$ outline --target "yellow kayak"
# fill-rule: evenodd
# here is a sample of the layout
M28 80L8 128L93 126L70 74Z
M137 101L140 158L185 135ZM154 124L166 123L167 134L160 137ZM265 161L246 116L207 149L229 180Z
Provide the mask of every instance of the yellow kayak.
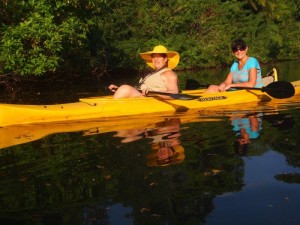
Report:
M119 117L141 115L157 113L176 112L185 112L191 110L196 110L233 105L238 105L251 102L265 102L272 101L274 98L264 91L253 89L246 89L210 94L203 94L204 89L185 91L178 96L188 95L193 97L190 101L183 98L168 100L164 100L158 97L131 98L121 99L114 99L110 96L86 98L80 99L79 102L62 104L48 105L31 105L9 104L0 104L0 127L15 125L57 122L75 121L91 119L95 119ZM300 81L291 82L295 89L293 93L296 95L300 93Z

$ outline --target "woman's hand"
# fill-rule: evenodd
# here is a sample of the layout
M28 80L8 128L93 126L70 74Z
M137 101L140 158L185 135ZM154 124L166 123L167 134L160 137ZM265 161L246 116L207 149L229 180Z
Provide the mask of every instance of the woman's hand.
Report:
M222 92L223 92L231 88L232 88L232 84L221 83L219 86L219 91Z
M147 96L149 91L151 90L149 89L143 89L142 91L142 95L145 96Z
M226 83L221 83L218 88L219 91L221 92L225 91L226 85L227 87Z
M228 85L226 85L224 89L224 91L226 91L234 86L231 84Z
M110 85L109 85L108 89L113 92L117 92L116 91L118 88L119 87L113 84L112 84Z

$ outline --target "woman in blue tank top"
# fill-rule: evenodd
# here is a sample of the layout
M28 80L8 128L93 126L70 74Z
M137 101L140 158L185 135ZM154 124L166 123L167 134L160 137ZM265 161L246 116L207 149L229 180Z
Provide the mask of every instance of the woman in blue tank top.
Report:
M261 69L258 61L254 58L247 55L248 48L245 42L240 39L238 39L233 42L231 47L233 53L236 58L235 62L231 66L229 74L227 76L226 80L219 85L210 85L206 91L206 93L220 92L225 91L231 88L238 87L255 87L259 88L263 86L262 80Z

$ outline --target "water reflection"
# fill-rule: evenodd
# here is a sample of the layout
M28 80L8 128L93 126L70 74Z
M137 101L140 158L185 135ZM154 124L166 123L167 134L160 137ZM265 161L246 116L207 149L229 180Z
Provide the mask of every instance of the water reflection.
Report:
M171 114L154 114L150 116L124 117L110 119L88 120L64 122L53 123L35 124L23 125L9 126L0 128L0 149L31 142L41 139L53 134L61 133L80 132L85 136L107 133L112 132L117 132L116 137L123 137L122 143L126 143L141 139L146 137L146 131L149 131L157 126L167 118L176 118L176 115ZM206 122L218 119L201 117L197 113L180 114L180 121L184 123L201 121Z
M300 173L283 173L275 175L275 179L278 179L276 180L281 181L287 183L299 183L300 185Z
M148 129L141 128L137 129L123 130L117 131L117 134L113 136L122 138L121 143L127 143L138 140L142 138L152 139L150 144L151 148L151 153L147 157L147 166L164 166L173 164L178 163L183 161L185 157L184 153L184 149L179 139L181 135L180 130L180 118L166 118L162 121L156 123L154 128Z
M49 224L51 219L53 224L59 224L63 221L68 221L64 224L90 224L95 223L114 224L109 218L114 216L116 224L187 224L205 224L209 214L214 212L218 206L213 200L220 196L238 195L251 187L251 182L259 175L273 178L274 174L262 173L258 163L253 171L246 171L245 161L248 157L262 155L267 151L267 144L282 151L297 133L289 131L295 128L296 120L291 114L265 115L258 113L247 114L236 112L215 115L211 118L202 117L202 110L200 114L184 114L169 116L117 121L93 121L56 126L41 125L22 127L36 141L2 150L0 155L1 159L0 184L2 188L0 192L1 199L0 214L1 221L5 224L16 224L17 219L24 224ZM238 157L232 145L245 133L249 133L243 137L248 145L247 157ZM294 151L285 153L292 164L298 166L299 156ZM288 142L270 139L282 135L282 123L289 136ZM258 151L253 151L256 146L264 146ZM70 133L53 134L64 130ZM34 214L35 221L27 218ZM252 176L250 181L246 180L247 176ZM276 168L280 168L280 164L276 164ZM37 137L43 138L37 141ZM297 150L297 144L293 147Z
M233 130L236 134L237 140L236 138L235 145L235 150L237 154L242 156L246 155L248 150L248 146L251 142L251 139L255 139L259 137L260 133L262 130L262 113L255 113L257 114L243 115L239 115L233 114L231 117L231 125L233 126Z
M158 123L155 129L153 129L147 133L148 138L153 139L151 146L153 153L147 156L147 161L148 161L147 165L152 166L156 166L160 165L160 166L173 164L178 163L183 161L185 157L184 149L180 142L179 137L181 136L180 129L180 118L173 118L171 119L166 119L165 121Z
M289 184L297 185L300 164L299 146L299 111L276 111L272 108L248 104L243 110L228 109L221 112L205 110L198 112L135 118L122 118L111 120L88 121L71 123L50 124L0 128L0 141L3 145L0 156L0 223L33 225L48 224L93 224L158 224L224 224L224 218L232 218L232 211L236 220L244 220L246 212L257 215L264 210L265 202L278 200L278 192L286 192L290 200L298 198L300 190L298 186L291 190ZM234 143L246 144L247 151L235 152ZM268 217L280 215L269 210ZM300 207L294 200L294 212ZM281 205L281 209L290 209L287 205ZM264 169L265 164L271 165L271 169ZM219 217L216 223L209 219ZM219 204L221 198L225 206ZM253 224L256 222L253 216ZM264 219L265 215L259 218Z
M280 130L287 130L293 128L295 124L295 121L293 117L289 114L285 113L280 113L282 114L276 114L265 116L265 120L272 124L272 127L275 127L279 129Z

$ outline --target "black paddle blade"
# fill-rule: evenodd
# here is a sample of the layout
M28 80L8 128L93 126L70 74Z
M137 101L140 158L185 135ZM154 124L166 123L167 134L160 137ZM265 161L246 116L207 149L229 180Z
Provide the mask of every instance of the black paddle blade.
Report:
M204 87L206 88L210 85L205 85L201 84L196 80L192 79L187 79L186 83L185 90L195 90L199 88L200 87Z
M262 88L262 91L265 92L271 96L279 99L288 98L294 96L295 92L295 88L294 87L290 82L282 81L277 81L271 83L265 87Z

